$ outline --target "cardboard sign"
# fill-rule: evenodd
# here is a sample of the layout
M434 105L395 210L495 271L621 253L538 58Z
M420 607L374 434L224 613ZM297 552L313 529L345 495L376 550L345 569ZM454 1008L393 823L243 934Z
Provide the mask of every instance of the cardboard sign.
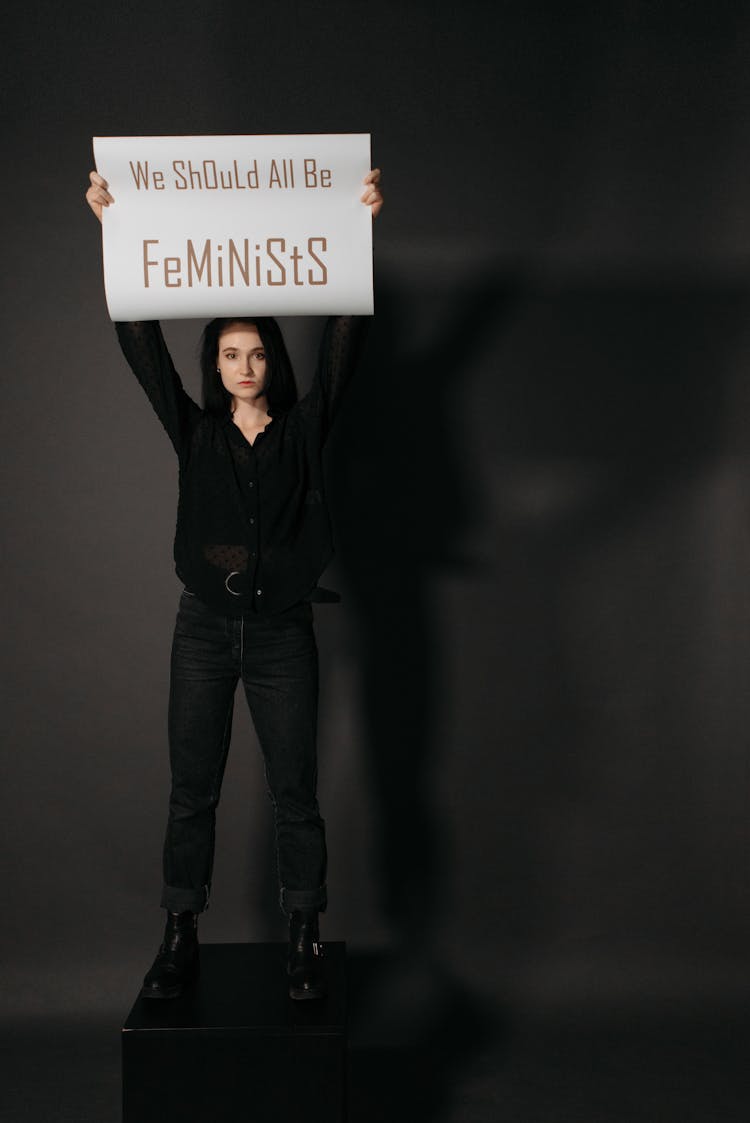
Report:
M103 210L102 230L105 286L109 313L113 321L243 315L370 314L373 310L372 269L372 221L369 208L360 202L363 180L370 168L370 134L119 137L94 137L96 169L106 179L115 202Z

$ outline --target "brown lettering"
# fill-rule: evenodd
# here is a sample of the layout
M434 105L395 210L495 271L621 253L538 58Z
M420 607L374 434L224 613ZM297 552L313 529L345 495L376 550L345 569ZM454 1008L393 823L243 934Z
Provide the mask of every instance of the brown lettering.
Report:
M234 277L234 271L235 265L241 275L245 285L250 286L249 264L249 246L248 239L244 239L244 259L241 258L234 241L231 238L228 243L229 247L229 270L230 286L234 286L235 282Z
M294 245L290 255L293 265L293 272L294 278L293 283L298 286L304 286L304 281L299 278L298 264L302 260L302 256L297 245Z
M306 158L304 161L304 172L305 186L308 188L317 187L317 181L316 160L312 158Z
M313 243L320 243L320 252L324 253L327 249L327 239L323 237L311 238L308 239L308 252L313 260L321 268L321 278L316 280L312 270L308 270L308 281L311 286L322 285L327 285L327 268L323 261L317 256L313 249Z
M166 287L181 287L182 282L179 276L181 265L180 257L165 257L164 262L164 278ZM170 280L170 276L177 276L174 282Z
M272 243L278 243L282 254L285 250L285 240L282 238L268 238L266 244L266 250L268 255L281 272L281 280L274 280L270 268L267 272L267 283L271 286L284 286L286 283L286 272L284 266L275 256L271 248Z
M203 160L204 185L207 190L213 190L218 188L218 184L217 169L215 160Z
M147 240L143 240L143 257L144 279L144 287L146 288L150 287L150 280L148 270L149 268L158 264L158 260L150 260L148 256L148 246L155 244L158 244L159 239L151 239Z
M142 185L147 190L149 187L149 170L148 161L143 165L137 160L135 169L132 161L128 161L137 190L140 190Z
M211 244L210 239L205 241L202 257L198 260L192 240L189 239L187 243L187 263L188 287L193 287L193 274L195 273L198 282L202 282L204 270L206 272L207 278L206 283L210 287L212 282L211 277L211 260L210 256Z

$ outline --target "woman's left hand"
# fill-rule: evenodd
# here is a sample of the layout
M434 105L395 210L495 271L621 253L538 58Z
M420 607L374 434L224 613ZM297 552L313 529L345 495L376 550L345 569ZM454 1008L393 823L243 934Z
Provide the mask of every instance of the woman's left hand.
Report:
M373 169L368 174L363 181L365 185L365 190L361 196L361 201L370 207L372 218L376 218L383 206L383 198L381 182L381 173L380 169Z

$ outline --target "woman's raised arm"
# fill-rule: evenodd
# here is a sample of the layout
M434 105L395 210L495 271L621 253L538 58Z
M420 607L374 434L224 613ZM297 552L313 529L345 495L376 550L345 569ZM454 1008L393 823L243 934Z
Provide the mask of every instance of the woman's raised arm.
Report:
M136 323L115 323L120 346L127 361L144 390L181 460L189 453L190 433L201 417L201 410L185 391L173 363L157 321L144 321ZM90 185L85 194L86 202L101 223L103 208L114 203L114 197L109 193L107 181L94 170L89 173Z
M301 404L301 410L320 424L321 442L325 441L338 409L341 399L352 376L363 348L370 321L370 316L339 315L328 317L321 342L315 376L311 390ZM373 219L379 214L383 205L383 196L380 169L372 169L363 181L364 189L359 201L369 206Z

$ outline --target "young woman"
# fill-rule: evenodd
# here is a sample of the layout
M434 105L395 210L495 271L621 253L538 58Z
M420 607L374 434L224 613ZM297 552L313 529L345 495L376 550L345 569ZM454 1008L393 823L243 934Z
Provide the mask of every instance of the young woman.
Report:
M274 809L280 904L290 923L289 992L294 999L319 998L326 992L320 961L318 913L326 908L326 844L316 796L317 653L313 631L311 602L327 598L316 582L331 557L332 543L324 495L321 454L343 392L355 368L368 320L349 316L327 320L312 388L300 401L281 331L271 317L249 317L210 321L202 337L203 408L188 397L175 370L157 321L115 325L122 349L176 450L179 467L179 496L174 554L177 574L183 584L173 639L168 721L172 783L163 859L164 883L161 904L168 911L164 940L140 992L147 998L176 998L199 972L197 917L208 904L214 852L215 817L230 739L235 688L241 678L264 758L267 784ZM93 170L85 199L101 222L102 208L114 204L107 182ZM383 205L378 169L367 174L361 199L375 217Z

